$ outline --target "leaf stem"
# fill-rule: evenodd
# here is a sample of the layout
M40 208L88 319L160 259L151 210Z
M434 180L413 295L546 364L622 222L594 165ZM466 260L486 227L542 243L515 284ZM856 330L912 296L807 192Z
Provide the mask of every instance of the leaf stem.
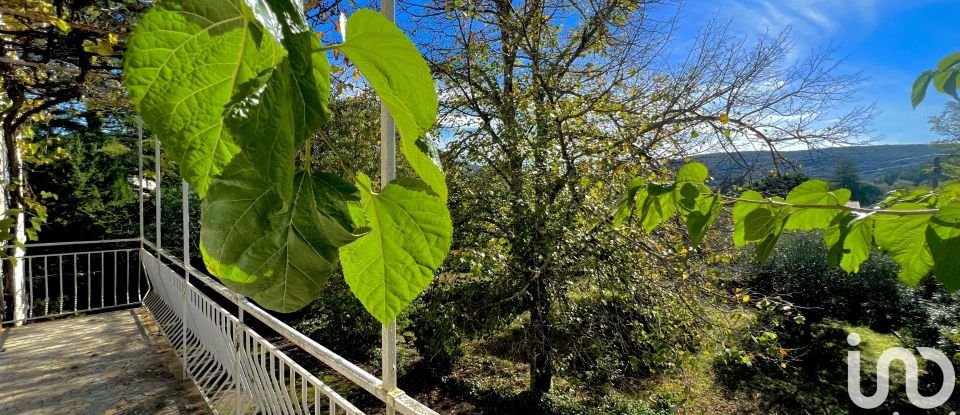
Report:
M343 43L335 43L337 44L326 45L322 45L321 47L312 49L312 52L326 52L332 50L337 49L343 45Z
M347 166L345 162L345 158L341 155L338 149L329 139L325 133L318 134L323 141L330 149L334 154L335 158L337 162L343 170L345 174L349 175L354 182L356 178L353 170Z
M304 151L305 165L305 169L308 175L312 174L312 161L313 163L312 154L312 139L308 139L305 145Z
M805 204L796 204L774 200L769 198L764 200L759 200L745 199L726 196L722 196L728 201L761 204L780 207L789 207L801 209L841 210L870 215L880 214L898 216L936 215L940 209L897 210L885 209L861 208L843 205L827 205Z

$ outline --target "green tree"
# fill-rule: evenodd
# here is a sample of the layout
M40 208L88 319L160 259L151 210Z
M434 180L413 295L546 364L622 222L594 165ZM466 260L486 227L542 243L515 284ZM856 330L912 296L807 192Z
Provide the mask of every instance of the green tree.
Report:
M136 189L138 134L135 116L128 110L105 115L102 128L88 129L82 124L72 126L73 114L53 111L53 118L42 127L34 128L35 134L30 140L34 150L25 159L26 178L32 187L56 194L57 200L49 199L45 202L50 218L40 236L43 242L76 240L77 235L96 235L93 239L127 238L138 235L138 198ZM169 182L164 182L164 187L172 187Z
M540 400L550 391L557 364L555 328L570 294L587 275L612 283L624 269L612 268L583 269L584 264L603 263L604 249L587 249L611 229L603 220L610 194L601 190L630 173L653 177L663 172L662 160L676 157L688 149L716 142L732 151L737 144L751 142L773 149L783 143L852 143L872 112L866 107L833 118L820 104L849 95L860 77L832 72L831 51L821 51L795 67L784 63L790 44L786 35L764 38L751 48L735 38L723 24L708 23L682 63L666 58L670 24L651 17L669 11L658 2L606 0L585 5L576 1L534 1L432 2L407 8L430 63L441 79L441 132L449 138L445 158L465 170L450 177L476 175L478 184L452 197L452 206L467 206L471 216L453 220L478 232L476 239L461 241L461 248L481 252L496 251L502 260L492 284L521 315L530 315L524 331L531 370L529 387L535 400ZM771 84L768 79L784 79L784 88Z
M201 199L200 248L206 268L230 288L277 312L297 311L316 299L329 276L341 265L344 279L369 313L388 326L430 282L447 253L452 231L446 206L447 187L428 140L423 137L437 120L437 98L429 68L412 42L390 20L371 10L358 10L340 27L344 42L322 47L298 3L284 0L252 5L237 1L170 0L158 3L142 17L129 40L123 75L128 94L179 169L179 173ZM374 89L396 122L400 151L419 177L394 180L392 171L385 171L378 184L362 172L356 172L351 183L333 174L314 171L311 138L330 118L331 73L327 51L345 55ZM174 79L168 73L191 73Z
M939 158L938 164L928 168L931 176L936 175L939 181L960 178L960 101L948 101L942 112L929 118L931 131L939 135L942 139L932 145L943 153Z
M861 200L856 197L856 190L859 186L860 180L858 165L854 162L847 160L841 160L837 162L832 174L831 184L840 188L850 189L855 195L853 200Z
M938 114L928 118L931 131L940 136L944 142L960 143L960 102L954 101L947 101L943 110Z
M42 200L43 189L32 188L24 171L24 161L39 156L31 153L37 146L29 141L34 135L31 126L42 125L52 118L52 111L72 112L74 116L85 121L87 129L96 130L101 127L100 112L125 106L118 72L123 56L123 41L132 24L146 7L146 2L135 0L108 1L16 0L0 3L0 124L0 137L3 147L0 157L0 179L4 184L0 193L0 208L2 220L1 238L7 246L3 256L12 257L29 236L36 240L36 233L47 216ZM4 286L15 290L22 280L22 269L12 261L5 261L2 275L8 280ZM4 296L0 296L0 310L5 309Z
M789 191L810 178L801 173L773 173L749 184L747 188L757 191L763 194L773 196L786 197Z

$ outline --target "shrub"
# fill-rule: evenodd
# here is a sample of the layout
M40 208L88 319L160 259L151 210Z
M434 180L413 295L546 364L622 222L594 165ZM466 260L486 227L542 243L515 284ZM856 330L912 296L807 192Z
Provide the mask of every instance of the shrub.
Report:
M410 315L415 316L411 321L408 330L412 331L414 335L413 344L424 363L431 372L436 375L442 375L450 372L457 361L463 356L463 352L461 332L458 328L455 319L458 314L456 303L450 298L457 295L457 291L452 289L449 285L438 283L430 287L410 311Z
M862 265L859 273L851 274L827 264L827 250L820 233L786 233L766 265L757 267L745 283L753 290L769 295L779 295L802 309L809 323L815 323L828 318L837 319L860 325L867 325L879 332L907 326L928 325L929 317L913 290L901 283L897 277L898 267L893 261L882 253L876 252Z
M687 308L670 296L652 297L635 297L622 292L605 294L589 293L570 301L564 311L570 317L556 320L562 322L558 328L556 340L560 365L566 377L579 380L590 386L604 386L622 378L636 378L667 371L676 368L685 356L695 351L698 344L696 319Z
M330 280L321 297L299 312L285 317L285 321L291 322L294 328L322 344L335 349L335 352L348 359L357 362L378 363L376 359L381 341L381 325L363 309L362 305L352 294L341 276L333 275Z

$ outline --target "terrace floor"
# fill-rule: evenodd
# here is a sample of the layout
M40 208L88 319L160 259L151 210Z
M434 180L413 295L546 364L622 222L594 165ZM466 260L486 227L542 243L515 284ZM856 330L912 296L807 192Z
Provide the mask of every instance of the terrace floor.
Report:
M190 381L181 381L176 359L147 313L140 308L31 324L0 330L0 414L128 414L199 415L208 413L208 408Z

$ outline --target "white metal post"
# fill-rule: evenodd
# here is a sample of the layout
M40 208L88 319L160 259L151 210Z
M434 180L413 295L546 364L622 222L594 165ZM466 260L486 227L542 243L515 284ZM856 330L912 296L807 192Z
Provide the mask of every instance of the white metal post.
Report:
M161 249L161 172L161 152L159 140L155 138L155 187L154 191L155 213L156 247L158 251Z
M235 354L234 357L234 371L233 375L235 399L235 414L240 415L244 414L241 400L242 396L241 370L240 361L243 355L247 351L242 341L245 329L244 324L244 310L242 306L242 297L237 292L235 302L237 305L237 322L234 327ZM320 404L315 402L315 406Z
M382 374L383 388L387 392L385 397L386 409L386 415L395 415L396 411L392 392L397 389L397 332L396 319L382 327ZM381 102L381 124L380 128L381 142L381 190L396 177L396 129L394 120L386 107ZM390 21L395 21L395 0L382 0L381 14Z
M182 221L183 243L183 259L185 267L185 278L189 279L189 274L188 269L190 265L190 235L189 196L190 188L188 183L184 180L182 183Z
M139 226L140 248L143 249L143 243L145 223L144 218L144 190L145 182L143 164L143 123L142 119L138 117L138 178L137 176L139 192Z
M189 212L189 185L184 179L182 182L182 229L183 251L184 277L185 282L183 292L183 311L182 309L183 322L181 336L182 343L184 350L184 356L186 359L187 330L186 326L187 318L187 308L188 292L190 285L190 234L189 227L190 223ZM182 366L184 380L187 375L185 362Z

